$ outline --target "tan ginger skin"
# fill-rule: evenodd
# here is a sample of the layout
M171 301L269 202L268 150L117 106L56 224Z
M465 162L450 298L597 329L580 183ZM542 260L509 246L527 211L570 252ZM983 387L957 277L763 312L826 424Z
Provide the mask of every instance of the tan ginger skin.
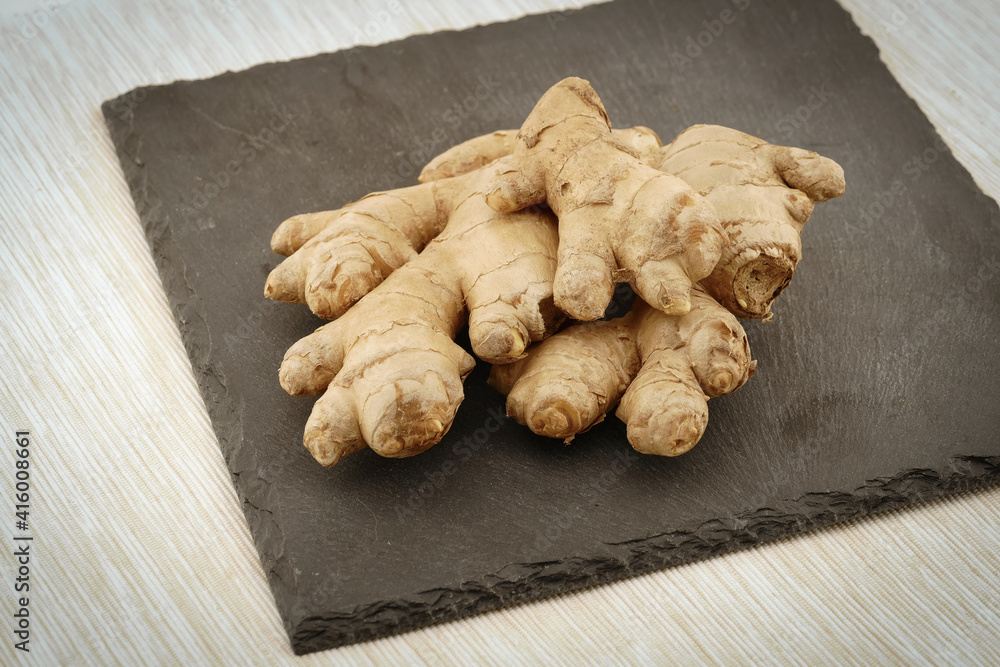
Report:
M463 397L462 382L475 362L452 340L468 318L474 353L496 365L490 382L510 393L508 411L540 433L567 438L595 424L620 399L618 415L628 423L629 439L639 451L669 455L684 452L699 439L707 421L706 399L737 389L754 371L744 333L733 317L692 282L698 281L725 306L742 317L769 317L770 305L790 279L802 251L798 235L814 203L843 193L843 173L835 163L808 151L774 146L739 132L713 126L694 126L665 148L646 127L612 131L600 100L586 81L568 78L547 91L519 132L499 132L464 143L436 159L421 175L422 185L370 195L337 211L297 216L283 223L272 239L273 250L290 256L267 279L269 298L307 304L318 316L336 319L289 349L279 375L284 389L295 395L322 394L307 424L304 443L325 466L367 446L385 456L408 456L427 450L447 432ZM554 302L579 319L600 317L619 280L627 280L657 308L638 302L632 313L613 322L576 325L526 352L527 343L547 338L563 319ZM558 216L533 206L545 201Z
M727 234L727 242L718 263L709 276L701 281L707 292L738 317L771 319L771 305L790 282L801 256L801 231L813 211L814 203L841 196L845 191L844 172L836 162L808 150L774 145L739 131L712 125L696 125L682 132L673 142L662 149L658 168L680 177L712 203Z
M689 309L691 284L708 276L718 262L725 238L711 205L682 180L647 165L642 160L643 153L613 134L603 105L588 81L568 77L545 92L515 137L511 155L486 194L487 203L497 211L516 211L531 205L547 203L559 220L558 266L553 287L556 306L576 320L597 320L605 313L617 282L628 282L646 302L668 313L683 313Z
M757 363L751 361L744 330L730 313L743 317L770 319L773 302L790 281L801 255L800 233L816 202L842 195L845 189L843 171L835 162L806 150L772 145L744 133L718 126L698 125L685 131L666 147L649 146L655 135L645 127L614 131L618 139L635 147L647 163L682 178L714 204L728 239L717 266L693 293L697 295L699 330L719 335L711 363L704 360L704 342L691 343L692 324L659 314L638 300L632 313L618 320L573 326L529 350L527 358L512 365L494 368L489 382L508 396L507 413L539 434L567 439L592 427L621 399L617 415L628 424L628 439L639 452L673 455L685 452L699 440L707 422L706 399L733 391L750 377ZM485 163L508 155L514 144L515 131L503 131L470 140L435 158L420 175L422 183L446 177L475 162ZM645 365L654 357L658 342L669 348L674 380L657 384L646 380ZM720 369L732 363L731 370L705 373L705 367ZM725 353L727 339L730 361L720 365Z
M293 303L306 303L317 316L327 319L339 317L395 270L410 260L442 231L448 219L441 211L441 184L426 184L387 192L373 193L339 210L299 215L283 222L271 237L272 251L289 257L270 273L264 293L268 298Z
M492 173L481 170L428 187L436 216L421 223L444 228L419 254L387 277L337 319L294 344L286 353L279 375L282 386L293 396L321 394L305 427L304 444L321 464L332 466L345 456L369 446L384 457L403 457L420 453L439 441L449 429L463 396L463 381L475 362L453 339L468 318L473 349L483 359L496 363L519 359L528 343L549 336L564 316L552 306L551 280L554 275L557 245L556 222L550 212L537 208L514 213L497 213L486 205L482 192ZM346 297L335 294L329 299L343 305L355 297L353 293ZM319 272L330 270L325 262Z
M401 457L420 453L440 440L450 427L463 394L462 383L475 361L452 341L468 316L470 337L475 355L494 364L508 363L522 357L528 344L551 335L565 315L554 306L553 280L557 275L557 250L563 253L552 212L520 199L515 204L497 204L499 196L519 196L529 171L543 186L555 166L589 178L588 187L604 187L601 197L573 185L560 194L553 209L581 226L591 219L598 229L589 237L631 259L628 266L665 279L672 292L659 303L675 310L689 310L690 270L697 277L707 275L721 251L722 232L709 206L679 180L645 166L638 152L613 137L599 101L586 82L566 79L548 92L526 121L522 136L545 134L545 155L521 151L478 170L408 188L371 195L337 211L297 216L283 223L272 238L273 250L291 255L270 274L264 291L269 298L307 304L319 316L337 319L289 348L280 371L281 385L292 395L320 395L306 426L304 442L317 460L328 466L368 445L382 456ZM629 178L603 178L578 158L582 147L575 133L590 132L592 153ZM635 236L622 240L615 237L617 227L628 227ZM565 266L578 265L571 253ZM636 276L637 288L649 286Z
M638 300L628 315L611 321L577 324L532 347L524 359L492 369L489 383L507 396L507 413L539 435L569 440L601 421L609 410L618 403L617 415L627 426L628 440L641 453L674 456L687 452L699 441L708 423L707 399L731 393L744 384L753 374L757 363L751 359L747 336L736 318L698 287L693 288L691 311L681 315L667 315Z
M696 125L682 132L672 143L661 148L654 132L642 127L613 131L615 138L631 147L648 164L682 179L713 205L726 234L726 243L710 275L700 279L704 288L739 318L770 319L773 301L790 282L801 255L801 232L816 203L840 196L846 191L843 170L836 162L808 150L774 145L739 131L715 125ZM422 183L459 174L474 164L487 164L512 152L517 131L507 130L474 138L452 148L431 161L419 176Z

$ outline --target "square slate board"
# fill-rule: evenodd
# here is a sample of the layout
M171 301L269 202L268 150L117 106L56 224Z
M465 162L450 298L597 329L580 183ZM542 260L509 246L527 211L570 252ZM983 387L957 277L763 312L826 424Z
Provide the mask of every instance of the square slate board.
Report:
M621 2L257 67L204 80L139 89L104 104L105 116L293 648L298 654L344 645L700 558L998 480L1000 363L995 333L1000 329L1000 219L996 203L983 195L880 61L877 49L833 0ZM611 418L567 447L539 438L502 416L503 398L485 384L485 363L468 379L465 402L448 437L426 455L391 461L366 450L328 471L315 463L300 442L312 400L291 398L278 387L277 370L285 349L320 323L304 307L270 302L261 296L265 278L279 260L268 251L269 236L280 221L296 213L336 208L371 191L410 185L425 160L455 143L494 129L517 127L547 87L570 74L592 80L616 126L648 125L667 140L694 123L718 123L832 156L846 168L848 194L818 208L804 235L804 261L770 324L747 324L759 373L734 396L712 401L709 428L698 448L677 459L638 457L628 446L623 425Z

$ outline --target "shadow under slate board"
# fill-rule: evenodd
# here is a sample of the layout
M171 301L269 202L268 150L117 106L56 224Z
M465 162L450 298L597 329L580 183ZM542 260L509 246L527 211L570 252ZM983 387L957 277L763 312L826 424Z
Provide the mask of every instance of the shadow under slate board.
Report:
M749 4L730 0L654 2L624 1L257 67L236 73L134 91L104 105L104 114L293 648L299 654L357 642L696 559L998 480L1000 367L995 331L1000 330L1000 221L996 203L982 194L879 59L877 49L835 1L789 0ZM759 373L735 395L712 401L709 429L696 449L677 459L638 456L629 448L623 425L613 417L567 446L535 436L503 415L504 399L484 382L489 368L482 363L467 381L466 399L447 438L422 456L390 461L367 450L325 470L302 448L301 435L313 400L286 396L276 375L284 350L321 323L302 306L269 302L262 295L265 277L280 259L269 252L269 237L279 222L296 213L334 209L371 191L412 185L423 162L455 143L498 128L517 128L547 87L570 74L591 80L617 127L646 124L667 140L694 123L715 123L820 152L844 165L848 194L818 207L804 234L804 261L770 324L747 324Z

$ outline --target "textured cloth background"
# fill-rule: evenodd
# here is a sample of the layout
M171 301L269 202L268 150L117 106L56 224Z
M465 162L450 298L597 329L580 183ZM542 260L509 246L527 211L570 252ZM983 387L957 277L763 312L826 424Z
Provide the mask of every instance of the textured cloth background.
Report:
M256 64L392 40L417 32L464 27L569 6L543 0L492 2L300 2L290 6L240 0L173 2L0 0L0 264L0 434L6 440L0 458L0 535L14 535L14 430L32 430L31 663L44 664L253 664L541 662L716 662L970 664L1000 663L1000 489L969 494L627 581L339 650L297 658L291 654L100 114L99 103L140 85L203 77ZM990 0L843 2L878 44L887 63L989 196L1000 197L1000 72L994 63L1000 12ZM2 618L10 619L15 605L13 548L0 547ZM5 621L0 626L0 664L24 662ZM994 340L984 342L984 354L997 354ZM982 280L993 284L1000 276L986 269Z

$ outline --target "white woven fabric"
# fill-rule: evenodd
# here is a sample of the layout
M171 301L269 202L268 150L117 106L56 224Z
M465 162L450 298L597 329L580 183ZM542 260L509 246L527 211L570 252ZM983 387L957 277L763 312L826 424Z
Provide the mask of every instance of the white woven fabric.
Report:
M195 664L550 663L837 663L878 664L1000 663L1000 490L969 494L631 580L304 658L292 656L101 116L99 103L140 85L193 78L425 31L466 27L560 7L559 0L507 0L503 2L301 1L285 7L251 0L170 1L4 0L0 28L0 314L0 426L2 430L0 533L14 534L13 431L27 427L32 433L31 663L40 664ZM992 0L844 2L881 47L885 60L989 195L1000 196L1000 72L995 63L1000 16ZM14 556L0 546L0 662L14 665L28 657L13 649Z

